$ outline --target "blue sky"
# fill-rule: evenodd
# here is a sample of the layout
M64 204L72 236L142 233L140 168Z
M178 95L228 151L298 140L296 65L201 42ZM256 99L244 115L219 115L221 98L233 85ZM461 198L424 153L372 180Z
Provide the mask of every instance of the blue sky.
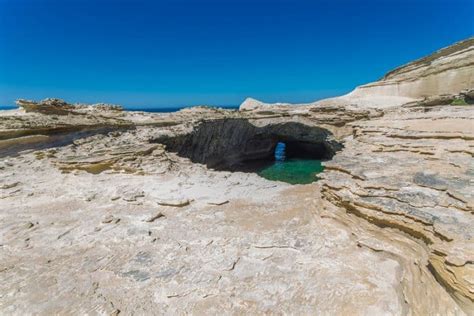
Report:
M40 99L48 97L58 97L73 102L111 102L133 107L198 105L237 105L248 95L266 101L305 102L346 93L358 85L376 80L389 70L474 34L474 0L315 0L311 1L245 0L154 0L0 0L0 105L11 105L17 98Z

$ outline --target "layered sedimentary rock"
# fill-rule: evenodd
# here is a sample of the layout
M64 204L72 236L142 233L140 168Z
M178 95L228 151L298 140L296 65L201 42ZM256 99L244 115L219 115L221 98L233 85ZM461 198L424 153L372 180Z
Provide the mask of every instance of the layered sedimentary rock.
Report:
M198 107L167 114L120 111L117 107L74 105L55 99L38 102L20 101L24 109L0 112L0 314L223 314L245 314L459 315L474 314L474 198L473 194L474 118L472 86L464 86L465 70L472 58L472 39L389 73L383 81L366 87L367 96L348 96L297 106L281 103L270 105L247 99L239 111ZM212 170L221 166L230 169L234 165L271 155L277 141L286 141L289 149L309 154L312 158L327 158L320 182L293 186L260 178L256 174ZM382 95L398 84L404 96ZM449 94L430 85L435 81L449 87Z
M466 90L472 90L474 86L474 38L470 38L435 52L435 53L399 67L389 72L380 80L358 87L349 94L302 105L304 106L324 106L328 105L368 107L380 109L418 101L435 96L448 95L455 96ZM268 109L274 106L283 107L290 105L286 103L269 104L249 98L242 103L240 110Z
M37 102L29 100L20 99L16 101L16 104L27 112L35 112L45 114L60 115L75 114L80 113L86 111L97 111L101 112L116 111L123 111L122 106L103 103L100 103L91 105L81 104L77 104L73 105L68 103L61 99L54 98L50 98Z
M263 118L251 119L224 119L200 122L190 134L164 135L152 140L166 145L168 150L177 152L182 156L188 157L194 162L203 163L212 168L231 168L236 165L243 164L247 161L272 158L274 153L277 142L285 142L289 153L296 150L305 156L322 159L327 159L333 156L336 151L342 147L328 130L299 122L290 122L285 118L275 118L268 119Z
M278 107L283 107L283 108L288 106L292 104L284 103L270 103L272 104L262 102L258 100L252 98L248 98L240 105L239 109L242 110L253 110L262 109L266 108L270 110L274 110Z
M36 112L46 114L50 114L65 115L72 112L74 108L73 106L60 99L46 99L41 102L36 102L29 100L20 99L16 102L18 106L22 108L27 112Z
M417 99L434 95L451 94L455 94L465 89L472 89L474 85L474 38L470 38L438 51L433 54L407 64L389 72L379 81L358 87L350 95L355 97L359 97L380 95L387 96L408 97Z
M93 106L73 105L59 99L48 99L38 102L32 101L28 101L20 99L16 102L22 110L18 111L5 111L2 114L2 123L0 126L0 140L4 140L22 136L35 135L43 135L56 134L62 132L68 132L102 128L107 127L123 127L132 125L129 121L122 118L126 115L119 111L117 106L100 105L96 108Z
M472 188L474 144L474 121L472 108L468 106L421 106L407 110L403 108L388 112L381 118L363 122L352 123L355 129L353 137L344 143L345 148L326 164L322 189L324 198L337 206L382 228L393 227L413 237L426 247L428 260L424 263L438 280L466 309L472 311L473 302L474 250L473 234L474 220L474 197Z

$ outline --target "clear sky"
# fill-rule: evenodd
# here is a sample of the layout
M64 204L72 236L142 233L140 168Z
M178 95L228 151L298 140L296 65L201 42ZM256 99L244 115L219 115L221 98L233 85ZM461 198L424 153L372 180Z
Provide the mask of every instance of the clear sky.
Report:
M271 0L78 0L0 0L0 105L11 105L17 98L40 99L48 97L58 97L73 102L106 102L132 106L175 106L205 104L214 105L238 105L247 95L268 102L307 102L348 92L358 85L379 79L388 70L458 41L474 35L474 0Z

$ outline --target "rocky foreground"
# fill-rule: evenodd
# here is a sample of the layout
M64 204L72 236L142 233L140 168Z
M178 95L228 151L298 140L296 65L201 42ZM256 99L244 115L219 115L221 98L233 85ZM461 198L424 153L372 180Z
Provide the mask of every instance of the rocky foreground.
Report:
M21 109L0 112L0 314L247 314L454 315L474 315L474 163L473 56L474 44L471 39L392 72L379 82L368 85L376 90L298 106L283 104L270 105L248 98L239 111L197 107L166 115L123 111L118 107L101 104L97 106L71 105L53 98L42 102L18 101ZM248 160L268 157L279 139L326 160L321 180L308 185L293 185L265 180L253 173L228 171ZM449 77L450 86L438 94L431 90ZM411 89L392 89L398 83ZM416 84L424 90L416 95ZM381 93L380 86L391 86Z

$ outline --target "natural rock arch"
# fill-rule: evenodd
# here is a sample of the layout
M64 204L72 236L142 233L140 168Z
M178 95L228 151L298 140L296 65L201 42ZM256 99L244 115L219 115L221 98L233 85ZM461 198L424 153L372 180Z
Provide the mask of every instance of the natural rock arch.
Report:
M167 150L178 153L178 155L189 158L193 162L206 164L209 168L220 169L238 169L239 164L257 160L273 159L275 148L278 142L284 142L286 146L286 153L288 157L300 157L318 159L330 159L336 151L342 148L341 144L333 139L332 133L323 128L307 125L297 122L270 123L263 126L256 126L246 119L222 119L202 122L188 134L176 136L160 136L152 141L166 144Z

